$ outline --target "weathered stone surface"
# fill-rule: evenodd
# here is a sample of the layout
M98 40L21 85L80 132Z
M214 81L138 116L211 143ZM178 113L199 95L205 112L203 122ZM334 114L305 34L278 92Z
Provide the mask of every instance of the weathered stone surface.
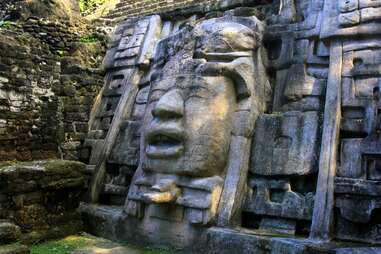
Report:
M359 245L365 251L372 251L372 244L380 243L380 128L380 88L381 66L379 1L325 0L281 1L219 1L163 13L158 1L157 15L129 19L119 23L104 62L107 73L106 83L96 104L90 123L91 130L85 143L89 160L88 168L94 171L89 198L95 205L83 204L82 213L90 231L117 239L137 241L156 246L169 246L199 253L326 253L352 253ZM122 1L109 16L115 22L125 17L153 11L150 5L143 11L137 2L133 13ZM347 241L340 244L331 239Z
M0 245L0 254L28 254L30 253L30 249L27 246L18 244L11 244L7 245Z
M106 126L96 119L92 125L92 129L100 129L107 133L104 145L97 148L92 154L100 154L97 160L94 156L95 174L92 182L91 199L108 204L121 204L122 200L117 201L115 196L123 197L123 193L115 190L130 188L124 211L130 218L124 223L137 225L136 235L148 234L145 238L147 242L155 243L160 234L170 246L176 242L176 247L191 247L194 241L205 236L197 225L208 226L215 223L221 210L220 224L237 223L237 214L243 198L242 192L248 169L249 152L248 148L258 114L266 109L271 93L261 56L264 51L261 43L263 24L251 13L238 9L225 12L223 17L188 22L189 26L179 27L176 23L163 40L159 41L154 56L147 48L153 49L162 28L161 20L156 16L139 19L135 22L127 21L118 27L115 38L120 42L113 45L114 62L108 62L107 68L113 77L104 88L102 101L99 105L102 119L107 121ZM222 193L227 198L236 200L230 205L225 207L218 204ZM150 232L155 232L153 224L163 228L152 237ZM121 97L114 102L117 107L111 106L109 97ZM146 53L145 59L141 63L146 67L135 66ZM176 233L170 231L172 227L183 228ZM125 89L118 85L122 78ZM230 172L226 178L224 174L226 170ZM229 189L236 184L238 188ZM130 178L137 167L134 177ZM140 87L136 83L140 78ZM134 71L139 69L139 75ZM120 68L115 72L114 67Z
M12 1L1 1L0 28L0 138L0 161L13 160L29 161L33 160L59 158L78 160L78 152L88 130L88 121L94 98L99 91L103 82L103 73L98 69L104 54L104 36L77 16L72 20L65 20L64 17L71 16L70 9L75 3L71 0L38 2ZM63 12L64 3L67 11ZM2 18L3 10L6 14ZM14 22L8 23L10 18ZM57 19L57 15L63 18Z
M0 201L0 236L1 242L7 242L20 240L24 242L32 243L44 239L50 239L78 232L82 226L79 215L76 210L84 193L84 189L87 178L85 174L85 165L81 163L73 161L60 161L45 161L18 163L0 167L0 192L3 197ZM24 235L20 237L20 227ZM3 221L5 219L10 222Z
M8 221L4 221L0 220L0 242L1 244L14 242L18 240L21 234L21 231L19 227L12 223Z
M258 119L256 128L252 156L251 172L256 175L269 176L306 175L316 172L317 137L318 131L318 114L314 112L303 113L297 112L289 112L284 114L272 115L263 115Z
M376 254L381 252L381 249L376 247L372 248L368 248L362 247L364 248L347 248L337 249L336 252L338 254Z
M212 228L208 230L208 240L207 245L208 253L239 253L282 254L309 254L313 253L320 254L328 254L335 253L332 246L321 244L321 245L310 242L297 239L290 239L278 237L270 237L263 235L255 235L246 230L235 230L219 228Z

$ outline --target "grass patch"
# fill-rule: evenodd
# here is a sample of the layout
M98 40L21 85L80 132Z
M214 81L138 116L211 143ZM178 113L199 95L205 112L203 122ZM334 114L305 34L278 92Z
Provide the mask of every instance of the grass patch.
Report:
M2 28L7 29L11 28L12 24L10 21L0 21L0 30Z
M142 251L142 254L175 254L175 252L170 251L162 249L156 249L148 247L143 247L138 245L125 242L121 242L120 244L124 246L125 246L138 250Z
M163 250L146 249L145 249L144 252L144 254L172 254L174 253L170 252Z
M79 234L81 235L70 236L60 240L46 242L32 246L31 250L31 254L70 254L76 250L93 246L103 248L103 250L107 250L114 247L119 244L103 239L95 237L87 234ZM124 243L119 243L120 246L124 246L130 248L136 252L143 254L174 254L174 252L164 250L156 249L149 248L123 242Z
M52 241L32 246L31 250L31 254L69 254L76 249L84 247L92 243L94 240L90 238L82 236L70 236L63 239L55 241Z

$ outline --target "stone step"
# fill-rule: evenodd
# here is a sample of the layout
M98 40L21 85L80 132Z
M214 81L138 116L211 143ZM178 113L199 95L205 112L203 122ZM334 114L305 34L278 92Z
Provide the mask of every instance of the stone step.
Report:
M240 228L232 229L213 227L207 230L208 238L207 249L210 250L209 254L251 253L294 254L365 254L381 254L379 247L370 248L364 247L354 247L354 243L333 242L325 243L311 241L307 238L290 238L285 235L270 235L257 230L252 230ZM360 243L356 245L361 245Z
M113 15L108 15L107 18L110 19L122 21L123 19L127 18L127 15L121 14L111 14Z
M368 247L370 248L365 247L361 247L359 248L340 248L336 250L336 254L380 254L381 252L381 248L379 247Z
M5 220L1 221L0 219L0 244L6 244L18 241L20 237L21 233L20 227L16 225L11 222Z
M107 15L108 16L113 15L117 15L122 14L126 11L130 10L131 9L131 5L130 4L126 4L126 5L121 6L114 9L110 11Z
M120 11L128 9L131 9L132 8L131 4L123 4L118 6L113 10L111 11Z
M121 7L128 6L129 6L133 4L127 1L121 1L117 4L116 5L116 9Z
M125 12L122 10L123 11L116 10L112 12L110 12L107 16L107 17L112 18L124 16L126 16Z

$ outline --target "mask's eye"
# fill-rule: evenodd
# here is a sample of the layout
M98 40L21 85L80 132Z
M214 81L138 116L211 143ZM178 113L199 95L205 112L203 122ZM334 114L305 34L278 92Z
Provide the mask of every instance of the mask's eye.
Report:
M157 101L165 94L165 90L161 90L157 89L158 90L153 90L151 94L149 99L149 103L151 103Z
M208 89L200 86L193 86L195 87L190 87L188 91L187 98L208 98L210 95Z

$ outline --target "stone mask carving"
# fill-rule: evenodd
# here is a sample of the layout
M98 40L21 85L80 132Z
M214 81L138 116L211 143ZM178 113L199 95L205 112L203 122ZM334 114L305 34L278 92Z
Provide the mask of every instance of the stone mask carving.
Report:
M152 85L149 103L153 105L149 118L150 123L146 126L144 134L143 165L144 170L167 174L185 175L203 177L221 174L226 164L232 129L232 117L236 107L236 99L233 85L231 79L224 77L205 77L194 75L180 76L168 77L156 82Z
M235 173L247 174L249 146L257 115L265 110L268 85L266 75L258 76L264 70L259 53L261 24L255 17L234 17L233 13L229 13L223 17L188 23L176 33L160 41L157 46L154 67L151 77L148 101L142 123L140 149L140 163L132 181L124 210L132 222L135 218L144 235L153 227L160 227L160 234L168 234L170 239L186 239L185 246L201 236L198 228L193 225L209 226L219 220L220 200L241 199L229 188L224 193L224 185L244 186L244 182L238 184L239 179L245 182L245 177L235 177ZM222 219L230 222L235 207L220 206L224 208ZM173 234L171 227L185 227L179 236Z
M191 30L190 37L195 38L176 52L176 43L172 44L169 50L174 56L165 64L164 68L153 75L151 83L151 90L144 120L143 136L141 154L141 168L146 176L152 173L161 174L156 176L151 190L143 195L145 201L157 203L176 202L180 192L177 185L181 185L184 178L180 179L181 176L199 177L220 177L218 181L221 186L227 163L235 115L239 108L239 103L250 97L251 92L248 87L248 73L253 72L253 67L249 57L252 56L252 50L257 47L256 34L246 26L231 21L215 22L215 20L207 20L197 25Z

